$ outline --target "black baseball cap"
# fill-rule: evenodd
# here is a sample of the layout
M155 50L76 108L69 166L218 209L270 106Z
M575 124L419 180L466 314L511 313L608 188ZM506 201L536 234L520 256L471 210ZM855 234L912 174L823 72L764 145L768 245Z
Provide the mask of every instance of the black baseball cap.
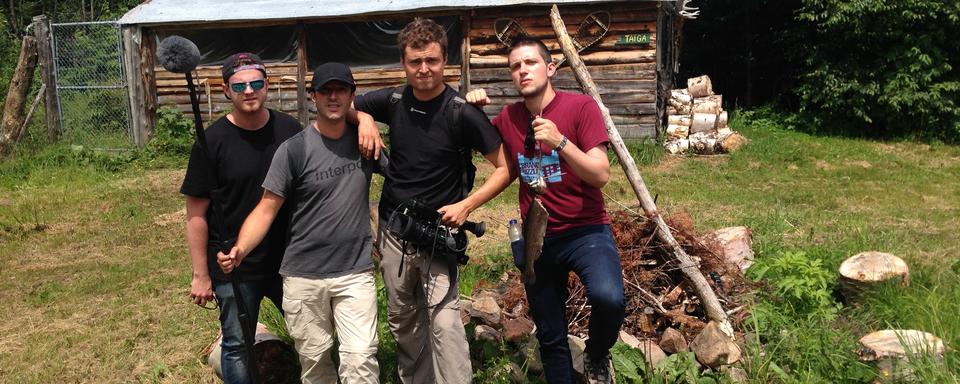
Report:
M233 54L223 62L222 69L222 76L225 84L234 73L244 70L253 69L261 71L265 78L267 75L266 68L259 56L253 53L247 52Z
M356 91L356 84L352 75L351 69L346 64L335 62L329 62L322 64L315 69L311 83L311 90L314 92L330 81L339 81L350 86L352 91Z

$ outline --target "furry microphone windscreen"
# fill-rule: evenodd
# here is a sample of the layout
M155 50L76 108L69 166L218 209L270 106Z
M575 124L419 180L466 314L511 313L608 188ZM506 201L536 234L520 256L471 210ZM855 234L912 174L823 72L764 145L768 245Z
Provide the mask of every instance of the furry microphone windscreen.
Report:
M157 48L157 55L159 64L168 71L175 73L186 73L192 71L199 64L201 57L198 47L191 41L180 36L172 35L162 40Z

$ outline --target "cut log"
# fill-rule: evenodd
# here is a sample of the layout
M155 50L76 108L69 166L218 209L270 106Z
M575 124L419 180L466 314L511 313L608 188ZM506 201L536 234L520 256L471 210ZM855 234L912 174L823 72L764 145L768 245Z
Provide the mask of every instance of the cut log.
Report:
M689 95L695 98L709 96L713 95L712 84L710 79L707 75L703 75L698 77L688 79L687 84L687 88Z
M682 139L687 137L689 133L689 127L681 125L674 125L670 124L672 125L668 125L667 132L668 139Z
M891 254L872 251L860 253L849 258L842 263L839 268L840 279L839 284L842 292L847 299L854 299L858 293L876 284L889 281L898 282L904 286L909 285L909 269L906 263L900 258Z
M725 128L727 128L728 116L727 112L725 111L721 111L718 115L716 124L716 128L719 130Z
M941 363L945 350L944 342L938 337L926 332L915 330L883 330L868 334L859 340L860 347L858 351L859 356L862 361L875 362L881 373L881 377L889 378L896 382L912 380L913 374L908 359L929 358L936 362Z
M691 115L668 115L668 124L675 125L680 125L688 127L692 124L692 119Z
M719 141L720 150L725 153L731 153L737 150L747 143L747 139L740 134L741 133L733 132L724 135L722 140Z
M34 71L38 60L37 44L34 36L24 36L16 68L10 81L3 111L2 122L0 126L0 156L5 155L10 152L20 137L21 129L25 121L24 111L28 94L32 85Z
M689 146L690 150L698 154L710 155L716 153L717 141L714 135L701 132L691 134L688 138L690 142Z
M256 355L258 359L258 371L260 382L273 383L280 383L299 382L300 372L297 353L291 346L269 331L264 324L258 323L256 328L255 345ZM210 351L207 360L217 378L222 378L221 355L221 348L222 334L218 334L214 341L206 349Z
M714 133L717 118L717 114L703 113L695 113L693 116L690 128L690 134L699 133Z
M689 140L685 139L677 139L665 142L665 147L666 151L670 154L677 154L687 152L689 148Z
M688 104L693 101L692 97L687 93L687 90L683 89L681 90L671 90L671 98L682 104Z
M680 114L679 109L673 106L669 106L668 104L666 111L668 115L678 115Z
M692 113L708 113L718 115L722 109L722 95L713 95L702 98L697 98L693 100Z

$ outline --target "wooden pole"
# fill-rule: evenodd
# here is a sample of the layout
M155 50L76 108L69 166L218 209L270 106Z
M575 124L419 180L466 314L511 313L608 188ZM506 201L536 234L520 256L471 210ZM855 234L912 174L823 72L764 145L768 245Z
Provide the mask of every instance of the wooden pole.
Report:
M306 35L304 26L301 22L297 27L297 37L298 41L297 52L297 91L298 119L301 125L305 127L309 124L309 112L307 103L306 86L307 61L306 46Z
M36 39L31 36L24 36L16 68L10 81L3 111L2 122L0 126L0 155L7 155L19 139L21 128L25 120L24 112L27 96L32 85L34 71L38 61Z
M141 70L141 43L142 39L141 28L134 26L125 26L121 31L123 58L125 70L124 74L127 85L128 101L130 109L130 120L129 124L134 142L138 147L144 147L149 140L150 135L144 108L145 103Z
M52 142L56 140L62 131L59 110L59 104L56 77L52 47L52 39L49 19L44 15L40 15L33 18L34 34L37 44L38 60L41 70L42 82L47 85L45 96L45 117L47 124L47 129L48 139Z
M681 270L703 302L709 320L720 322L725 333L732 337L732 329L729 324L727 317L714 292L700 271L697 264L692 261L673 236L668 226L659 213L652 197L646 187L634 161L615 126L608 110L601 100L598 90L572 42L555 4L550 10L550 18L563 52L583 90L597 102L602 113L609 137L615 152L647 217L656 223L658 238L672 250Z
M23 135L27 130L27 128L36 109L44 95L44 93L46 90L46 84L41 84L36 96L29 109L24 120L23 124L20 129L13 143L19 142Z

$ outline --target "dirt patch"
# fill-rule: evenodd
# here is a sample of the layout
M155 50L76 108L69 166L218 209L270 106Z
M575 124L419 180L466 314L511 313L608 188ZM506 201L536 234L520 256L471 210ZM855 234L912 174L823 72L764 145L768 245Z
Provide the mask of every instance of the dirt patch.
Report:
M154 218L154 224L161 226L165 226L183 224L186 220L186 212L185 208L177 211L159 215Z
M844 165L850 167L859 167L865 169L869 169L873 167L873 166L870 162L863 160L850 160L844 162Z
M827 162L823 160L818 160L815 164L816 169L821 170L827 170L827 171L835 169L836 167Z

